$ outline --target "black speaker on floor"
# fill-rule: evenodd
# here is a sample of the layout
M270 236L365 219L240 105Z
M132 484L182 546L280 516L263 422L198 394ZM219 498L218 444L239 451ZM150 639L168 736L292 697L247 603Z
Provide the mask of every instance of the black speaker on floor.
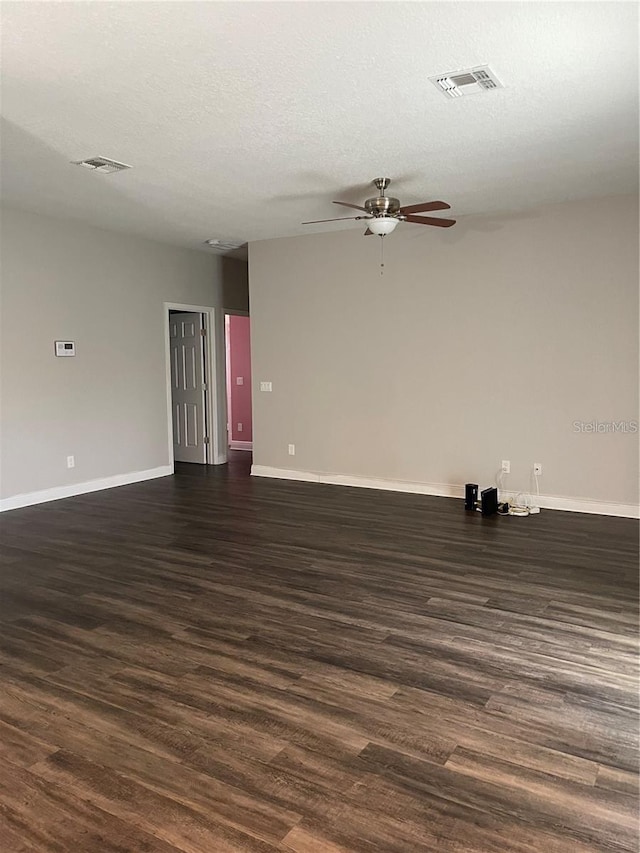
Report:
M498 507L498 492L496 487L484 489L481 493L481 510L483 517L497 513Z
M465 510L474 510L477 501L478 495L478 485L469 483L465 485Z

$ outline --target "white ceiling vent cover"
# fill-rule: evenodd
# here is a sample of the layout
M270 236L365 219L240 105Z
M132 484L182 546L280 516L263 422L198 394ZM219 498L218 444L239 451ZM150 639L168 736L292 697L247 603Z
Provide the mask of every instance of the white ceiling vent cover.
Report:
M245 245L246 240L226 239L211 238L205 241L205 244L215 251L223 252L236 250Z
M434 84L446 97L453 99L468 95L480 93L499 88L504 88L502 84L488 66L480 66L472 69L453 72L429 78Z
M105 174L109 174L133 168L131 166L108 158L98 156L89 159L78 161L73 161L73 164Z

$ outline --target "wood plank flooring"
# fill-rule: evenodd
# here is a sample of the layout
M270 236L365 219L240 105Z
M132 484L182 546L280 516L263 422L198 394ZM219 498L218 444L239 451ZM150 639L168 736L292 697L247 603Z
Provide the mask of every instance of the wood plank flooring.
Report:
M465 513L460 501L248 477L249 455L240 453L223 469L180 465L176 476L7 513L0 520L0 849L9 853L213 853L287 851L295 853L596 853L638 850L638 524L630 520L545 511L531 518L491 518Z

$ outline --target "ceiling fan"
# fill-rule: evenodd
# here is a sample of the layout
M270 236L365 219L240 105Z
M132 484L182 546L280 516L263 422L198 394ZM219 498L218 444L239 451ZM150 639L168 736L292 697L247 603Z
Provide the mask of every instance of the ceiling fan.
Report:
M368 236L374 234L382 237L393 232L401 221L446 228L455 225L455 220L413 215L415 214L439 210L450 209L450 205L442 201L425 202L401 207L400 201L396 198L385 195L385 191L391 182L390 178L375 178L372 183L378 190L378 196L366 200L363 206L341 201L336 201L332 203L362 211L365 215L353 216L307 222L303 222L304 225L343 220L367 220L367 228L363 235Z

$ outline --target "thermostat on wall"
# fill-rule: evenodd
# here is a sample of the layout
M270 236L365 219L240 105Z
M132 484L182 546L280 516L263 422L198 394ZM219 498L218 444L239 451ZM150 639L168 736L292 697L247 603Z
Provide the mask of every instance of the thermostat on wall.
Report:
M75 342L69 341L55 341L55 355L59 357L64 356L75 356Z

